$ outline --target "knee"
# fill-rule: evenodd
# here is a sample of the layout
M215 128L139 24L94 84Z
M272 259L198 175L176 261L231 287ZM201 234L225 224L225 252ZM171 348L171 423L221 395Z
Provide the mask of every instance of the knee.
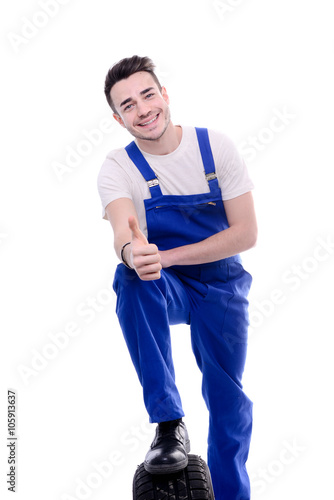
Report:
M113 286L114 290L117 294L121 286L122 287L127 287L130 283L134 283L138 278L139 280L138 276L134 270L128 268L124 265L119 263L115 270Z
M120 301L132 302L132 300L141 296L142 294L141 288L142 288L144 282L140 279L135 271L128 268L122 264L119 264L116 269L113 284L113 288L117 296L117 300Z
M164 293L164 281L161 277L159 280L145 281L141 280L135 271L126 267L122 264L119 264L116 269L114 277L113 288L118 298L125 297L128 301L132 296L140 299L147 295L147 294L152 295Z

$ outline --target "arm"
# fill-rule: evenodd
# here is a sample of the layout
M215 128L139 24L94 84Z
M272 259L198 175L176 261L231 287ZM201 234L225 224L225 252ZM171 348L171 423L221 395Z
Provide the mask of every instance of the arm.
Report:
M153 244L149 244L145 236L139 229L138 219L135 207L131 199L125 198L120 198L108 204L106 208L106 212L114 232L114 246L117 256L121 261L121 251L124 244L131 241L131 244L125 247L123 255L128 265L134 269L142 280L150 280L159 279L161 270L160 257L157 246Z
M228 222L230 227L198 243L179 247L169 250L160 252L161 258L161 263L163 268L175 265L192 265L212 262L235 255L254 246L257 238L257 226L253 200L252 193L248 192L236 198L224 202L225 210Z

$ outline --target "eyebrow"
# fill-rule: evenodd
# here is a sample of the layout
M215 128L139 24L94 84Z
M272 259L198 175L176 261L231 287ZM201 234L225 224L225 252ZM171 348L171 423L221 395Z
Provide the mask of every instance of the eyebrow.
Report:
M145 89L139 93L141 94L139 95L144 95L150 91L150 90L154 90L154 87L150 87L146 89ZM134 99L130 97L121 102L120 107L124 106L124 105L133 100Z

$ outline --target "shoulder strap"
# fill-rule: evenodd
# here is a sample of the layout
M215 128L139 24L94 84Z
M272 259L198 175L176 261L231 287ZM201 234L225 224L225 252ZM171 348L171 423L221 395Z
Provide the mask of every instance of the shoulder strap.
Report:
M195 129L197 134L198 141L203 163L205 171L205 175L209 185L211 192L215 189L219 188L217 176L215 170L215 166L211 148L209 139L208 130L207 128L200 128L196 127Z
M133 140L129 145L125 147L127 153L130 158L139 170L147 182L152 197L163 196L159 185L159 182L154 172L148 163L138 147Z

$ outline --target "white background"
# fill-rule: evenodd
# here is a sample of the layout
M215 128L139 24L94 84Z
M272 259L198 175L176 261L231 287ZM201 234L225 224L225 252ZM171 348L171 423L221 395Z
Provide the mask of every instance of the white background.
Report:
M137 465L142 462L155 430L147 422L139 385L114 313L115 300L111 287L116 260L109 223L101 219L101 208L96 186L97 173L109 150L126 145L132 138L115 123L102 91L107 70L117 60L135 54L151 56L157 66L158 75L170 94L173 123L211 127L227 133L244 152L248 144L247 163L256 187L254 194L260 231L257 247L243 255L244 264L254 277L250 299L252 316L247 367L244 378L245 391L254 402L254 432L248 465L255 499L329 498L331 488L333 432L332 368L334 236L332 191L333 141L333 32L330 1L206 0L176 0L148 2L94 0L50 2L47 15L42 1L18 1L1 4L1 95L0 268L1 339L0 495L12 498L6 484L8 465L6 395L9 388L17 390L17 499L52 500L131 498L132 478ZM176 372L192 443L192 452L206 457L207 414L200 393L200 376L191 352L187 327L173 328ZM92 146L84 135L107 121L109 127ZM76 165L57 175L55 165L66 164L66 156L77 149ZM277 111L286 114L278 132L268 130ZM256 138L258 146L249 153L249 144ZM56 347L56 336L64 345Z

